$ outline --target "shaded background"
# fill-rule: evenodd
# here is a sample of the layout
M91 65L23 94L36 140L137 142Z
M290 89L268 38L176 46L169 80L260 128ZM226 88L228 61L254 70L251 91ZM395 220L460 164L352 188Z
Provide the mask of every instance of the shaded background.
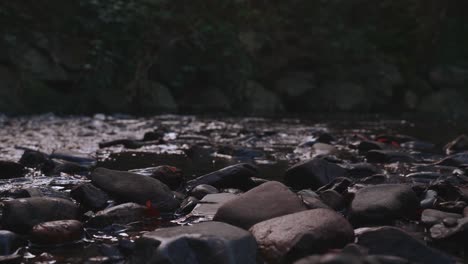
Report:
M454 118L466 117L468 113L468 2L463 0L327 0L301 0L279 1L253 0L63 0L34 1L16 0L0 2L0 112L15 114L54 112L64 114L85 114L94 112L147 114L164 113L218 113L262 115L345 112L368 113L427 113Z

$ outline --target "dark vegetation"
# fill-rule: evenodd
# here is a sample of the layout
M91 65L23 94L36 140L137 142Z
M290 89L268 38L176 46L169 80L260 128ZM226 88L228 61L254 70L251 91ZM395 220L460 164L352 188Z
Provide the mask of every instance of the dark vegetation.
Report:
M371 111L391 113L406 111L440 113L454 117L466 116L468 105L468 2L461 0L378 0L302 0L280 1L248 0L59 0L37 1L16 0L0 2L0 111L13 114L52 111L61 113L124 112L148 114L166 112L224 112L246 114L271 114L288 112Z

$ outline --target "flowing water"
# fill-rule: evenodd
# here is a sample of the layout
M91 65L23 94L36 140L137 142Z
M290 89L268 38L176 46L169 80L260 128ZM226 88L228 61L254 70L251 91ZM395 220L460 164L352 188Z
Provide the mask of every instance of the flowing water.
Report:
M433 143L434 147L422 153L414 152L426 163L432 163L443 156L442 146L460 134L466 132L466 125L447 121L435 122L404 120L392 120L335 118L331 121L324 118L279 119L257 118L228 118L167 115L150 117L137 117L99 114L89 117L82 116L62 117L47 115L9 118L0 116L0 160L19 161L25 149L37 150L49 154L61 149L85 154L97 160L95 166L121 170L141 169L162 165L170 165L179 168L188 178L202 175L227 166L241 162L255 163L259 168L261 177L266 179L281 180L287 167L299 161L321 155L323 150L315 150L311 147L320 135L326 134L333 135L336 151L334 155L341 163L365 161L352 146L356 142L364 138L371 139L380 134L402 134L411 136L422 142ZM81 262L98 263L106 261L119 261L118 257L113 260L112 247L106 248L107 245L116 245L126 239L136 239L143 231L156 229L161 223L155 221L125 226L113 226L105 230L96 230L88 229L86 238L70 246L44 247L34 244L24 250L26 262L54 263L59 262ZM34 187L50 187L66 194L74 186L89 181L86 175L60 173L55 176L46 176L32 169L26 177L6 180L0 180L0 201L11 199L16 190ZM381 165L391 177L390 181L405 181L404 175L415 170L415 165L397 164ZM126 147L119 145L103 148L98 147L100 143L123 139L138 143ZM140 141L147 132L156 132L163 139L144 141Z

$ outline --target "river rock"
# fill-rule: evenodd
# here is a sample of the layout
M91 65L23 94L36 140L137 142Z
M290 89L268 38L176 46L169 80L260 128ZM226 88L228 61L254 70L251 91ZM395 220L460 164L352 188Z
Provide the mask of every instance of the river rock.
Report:
M192 211L190 215L197 216L202 216L208 219L212 219L216 214L221 206L234 199L238 197L238 195L229 193L220 193L216 194L209 194L204 197L195 207Z
M198 199L203 199L206 195L211 194L219 193L219 190L216 188L210 185L206 184L201 184L192 189L190 193L193 196Z
M0 264L20 264L25 262L22 262L24 256L17 254L10 254L12 255L0 256Z
M26 167L35 168L40 169L43 173L47 174L51 171L52 171L55 165L54 164L47 154L38 151L30 150L26 150L21 157L19 161L20 164Z
M91 179L93 184L118 199L127 202L133 202L141 204L146 204L147 201L151 201L153 205L161 211L175 211L179 205L179 201L174 196L169 187L158 180L138 174L128 172L111 170L103 168L98 168L92 172Z
M287 215L271 219L252 226L250 230L256 239L261 253L265 260L271 263L277 263L290 262L309 255L323 253L328 250L336 248L341 248L354 240L354 230L347 220L339 214L329 209L314 209Z
M321 256L317 255L306 257L293 263L296 264L411 264L408 260L401 258L393 256L375 255L367 256L363 256L347 254L326 254Z
M464 151L468 151L468 136L467 136L463 134L463 135L458 136L457 138L452 141L448 143L444 146L444 151L445 151L447 155L451 155L455 153Z
M327 190L325 191L320 193L320 198L324 203L330 207L335 210L341 210L345 205L345 200L343 196L341 194L334 190Z
M438 223L432 226L429 231L431 236L434 240L451 239L457 240L462 244L466 243L466 237L468 229L468 218L455 218L447 218L443 219L441 223Z
M96 215L87 221L86 225L91 227L95 227L99 228L114 224L127 224L132 222L141 221L146 215L146 207L135 203L125 203L105 209L96 213Z
M72 174L76 174L85 175L89 173L91 166L92 165L88 165L75 162L69 162L71 161L53 159L54 167L52 171L51 172L52 175L60 175L61 173Z
M18 163L10 161L0 161L0 179L7 179L23 177L25 175L26 171L24 166Z
M61 149L59 150L55 150L50 156L50 158L54 159L58 159L66 161L73 162L84 165L91 165L95 163L96 159L87 154L69 150L65 149Z
M372 176L376 174L380 173L380 170L372 164L368 163L357 163L353 164L349 164L343 167L347 170L347 172L349 177L354 178L363 178Z
M41 197L48 197L61 198L70 200L70 197L68 193L63 192L56 190L51 187L32 187L30 188L20 189L17 193L18 197L16 198L20 198Z
M178 210L175 212L177 215L186 214L193 210L195 206L199 203L199 199L196 198L192 196L189 196L183 200L182 201L180 206Z
M421 222L430 227L436 224L442 223L444 219L450 218L455 219L459 219L463 217L461 214L449 213L437 210L431 209L427 209L422 212L421 218Z
M172 166L163 165L155 168L151 176L152 177L162 182L167 185L173 190L174 190L180 187L183 182L184 179L183 174L181 170L177 168Z
M444 175L438 172L422 171L421 172L417 172L411 173L405 176L406 177L412 180L413 182L418 183L424 183L428 184L432 182L442 178Z
M413 237L403 230L393 227L379 227L377 228L365 228L356 230L358 244L369 249L369 254L378 255L387 255L400 257L408 260L412 263L416 263L435 264L446 263L448 264L455 263L454 259L438 251L427 246L421 241Z
M320 196L314 192L310 190L302 190L297 193L297 194L302 200L305 205L308 209L315 209L322 208L329 209L331 208L327 205L321 200L320 201Z
M215 216L213 220L224 222L246 229L257 223L276 217L302 211L307 209L304 205L299 197L288 189L286 186L278 182L273 181L263 184L241 195L237 198L230 201L221 206Z
M356 225L360 225L382 223L390 223L400 218L414 218L416 215L420 205L419 200L414 191L408 185L390 184L383 184L381 185L371 186L363 188L357 192L354 199L351 204L350 213L351 222Z
M16 232L28 232L34 225L43 222L58 220L75 219L78 217L78 206L71 201L59 198L43 197L36 197L32 198L23 198L4 202L4 205L2 221L2 226L7 229Z
M366 140L359 142L359 144L357 146L359 153L364 154L371 150L382 150L391 148L391 145L386 144L382 142Z
M166 165L161 165L163 166L152 167L137 169L130 170L129 172L135 173L143 175L154 178L162 182L167 185L173 190L175 190L179 188L185 179L181 170L175 167Z
M337 165L322 159L316 158L317 159L308 160L297 164L293 166L287 170L284 178L285 184L297 190L310 188L315 190L329 183L334 179L338 177L346 176L346 170Z
M0 256L12 254L19 248L27 245L27 241L17 234L14 233L6 230L0 230Z
M250 178L252 177L256 177L258 173L258 169L254 165L243 163L226 167L222 169L199 177L186 183L186 190L189 191L195 187L202 184L208 184L220 189L225 188L237 188L242 190L246 190L251 188L254 184Z
M79 221L75 220L61 220L57 221L44 222L34 226L31 233L32 241L39 244L58 244L70 242L81 239L84 232L83 228L83 224Z
M105 192L91 184L88 183L77 186L71 190L71 197L80 203L83 207L88 208L92 210L99 210L104 208L107 206L109 198Z
M207 222L188 226L183 226L159 229L155 231L144 234L141 238L136 241L136 249L134 253L130 258L129 263L157 263L180 264L215 264L219 263L232 264L255 264L257 248L255 240L249 232L227 224L218 222Z

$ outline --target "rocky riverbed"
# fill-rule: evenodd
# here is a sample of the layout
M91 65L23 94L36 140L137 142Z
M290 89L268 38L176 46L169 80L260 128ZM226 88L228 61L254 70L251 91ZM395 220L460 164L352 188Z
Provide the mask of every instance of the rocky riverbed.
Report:
M468 226L468 175L468 137L464 136L466 126L446 121L437 123L396 120L381 121L304 119L222 118L166 115L142 118L100 114L90 117L59 117L52 115L10 118L0 115L0 263L335 263L391 264L410 263L466 263L466 241Z

